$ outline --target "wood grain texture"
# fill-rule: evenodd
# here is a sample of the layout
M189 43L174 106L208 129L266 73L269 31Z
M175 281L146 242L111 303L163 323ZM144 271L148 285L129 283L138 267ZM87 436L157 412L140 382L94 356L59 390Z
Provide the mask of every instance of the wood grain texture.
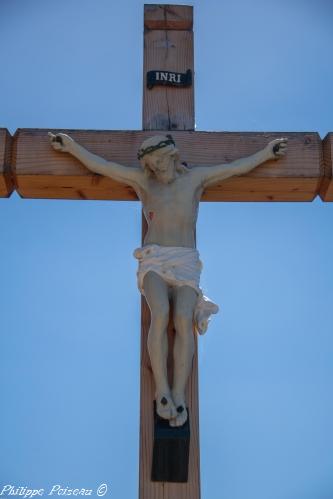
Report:
M227 162L255 153L266 145L271 139L283 136L288 138L288 154L282 159L267 162L245 176L231 178L206 190L203 196L202 201L312 201L319 191L319 186L324 176L321 142L318 133L254 132L241 133L174 131L173 136L182 157L189 165L212 165ZM77 160L68 154L54 151L50 145L46 130L36 129L20 129L15 135L12 163L16 178L17 190L22 197L32 198L137 200L136 194L130 187L90 172ZM143 140L156 133L166 133L162 131L101 131L51 130L55 133L61 131L67 133L89 150L105 158L129 166L138 165L137 151ZM331 136L326 141L326 170L330 167ZM328 188L326 197L331 194ZM331 177L327 177L329 184Z
M167 5L145 4L144 7L144 26L146 30L192 30L193 26L193 6L177 5Z
M12 142L12 138L10 134L7 129L0 129L0 197L9 197L14 189L14 185L12 180L11 169L11 156Z
M199 451L199 419L198 396L198 366L197 337L195 343L195 353L192 371L187 387L186 395L190 413L191 434L190 442L189 474L187 483L167 483L151 481L151 471L153 444L153 431L154 427L153 414L154 384L150 361L146 345L149 330L150 318L149 308L144 298L142 298L141 333L141 363L140 398L140 449L139 472L140 476L139 485L139 499L200 499L200 474ZM172 320L170 318L168 329L169 355L168 361L169 377L171 379L172 363L172 353L174 334L175 334Z
M157 70L185 73L190 68L194 72L193 51L193 33L190 31L180 31L155 30L151 31L146 31L144 35L144 60L143 83L143 130L194 130L194 84L189 87L183 88L160 86L155 86L151 89L148 89L146 83L146 76L148 71Z
M324 172L324 176L320 188L320 196L323 201L329 202L333 202L333 139L333 133L329 133L323 140L323 154Z
M153 415L154 383L147 347L147 339L150 322L150 312L145 299L142 299L141 371L140 424L139 499L200 499L199 420L198 381L197 337L195 335L195 352L192 371L188 381L187 392L187 402L190 413L190 440L189 473L187 483L151 482L151 475L153 448L153 432L154 428ZM144 83L143 110L143 129L154 130L183 130L194 129L194 97L193 86L189 89L164 87L156 87L149 92ZM179 31L146 31L144 39L144 76L149 69L160 69L184 72L188 69L193 69L193 40L191 32ZM173 360L172 355L175 332L173 322L170 318L168 329L168 343L169 347L168 370L170 383L172 376ZM172 6L172 11L176 17L181 18L184 14L184 6ZM146 235L147 223L142 215L142 241ZM185 138L189 133L183 132Z

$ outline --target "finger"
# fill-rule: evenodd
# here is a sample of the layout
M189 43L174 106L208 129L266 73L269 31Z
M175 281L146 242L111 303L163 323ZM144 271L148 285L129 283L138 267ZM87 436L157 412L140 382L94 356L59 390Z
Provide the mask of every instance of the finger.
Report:
M285 150L287 149L287 144L283 143L276 143L273 147L274 151Z
M284 138L277 138L279 139L274 139L273 142L278 144L283 143L287 143L288 141L288 139Z
M49 132L49 134L48 132L52 144L55 144L60 143L58 144L63 145L63 142L61 136L60 138L60 134L56 134L56 135Z

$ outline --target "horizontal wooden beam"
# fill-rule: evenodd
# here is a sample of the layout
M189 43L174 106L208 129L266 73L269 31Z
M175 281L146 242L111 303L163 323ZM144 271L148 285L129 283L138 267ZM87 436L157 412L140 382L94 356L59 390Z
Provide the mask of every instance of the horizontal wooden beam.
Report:
M322 143L323 145L324 176L320 189L320 196L323 201L333 201L333 133L327 134Z
M9 197L14 190L14 186L12 180L10 168L11 156L11 146L12 138L10 134L7 129L1 128L0 131L0 197Z
M245 176L231 178L206 190L203 196L203 201L312 201L317 194L324 174L322 159L321 140L317 133L296 133L274 132L262 133L196 132L178 131L172 133L183 160L190 165L211 165L228 162L255 153L266 145L271 139L284 136L288 138L288 154L277 161L269 161ZM109 178L93 174L69 154L54 151L49 142L47 130L39 129L20 129L15 134L12 160L18 193L23 197L28 198L123 200L136 200L137 196L131 187L116 182ZM138 165L137 151L143 140L150 136L166 132L126 131L51 130L55 133L60 132L67 133L90 151L107 159L129 166Z
M144 28L150 30L192 30L193 26L193 6L169 5L144 4Z

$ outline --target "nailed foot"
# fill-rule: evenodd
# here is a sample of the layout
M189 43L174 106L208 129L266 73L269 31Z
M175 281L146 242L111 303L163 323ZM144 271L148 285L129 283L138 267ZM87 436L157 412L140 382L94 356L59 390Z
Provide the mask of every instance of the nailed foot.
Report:
M178 427L183 425L186 421L188 416L186 408L185 398L183 394L179 394L173 393L173 400L175 404L176 407L177 415L169 421L170 426L174 427Z
M157 394L156 397L156 411L159 416L164 419L168 419L169 420L176 417L177 413L177 411L171 396L170 394L164 394Z

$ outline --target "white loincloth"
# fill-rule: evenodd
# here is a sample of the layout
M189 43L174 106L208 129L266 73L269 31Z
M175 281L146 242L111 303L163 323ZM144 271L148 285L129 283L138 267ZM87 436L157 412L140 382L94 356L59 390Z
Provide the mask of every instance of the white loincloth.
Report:
M200 335L206 332L211 315L218 313L219 307L203 294L199 286L200 276L202 268L202 263L199 258L199 254L196 249L181 247L169 247L150 244L141 248L137 248L134 252L134 256L139 262L139 267L137 273L139 291L144 295L143 280L147 272L152 271L161 276L166 283L172 286L182 286L186 285L192 287L198 293L198 298L194 314L194 327Z

